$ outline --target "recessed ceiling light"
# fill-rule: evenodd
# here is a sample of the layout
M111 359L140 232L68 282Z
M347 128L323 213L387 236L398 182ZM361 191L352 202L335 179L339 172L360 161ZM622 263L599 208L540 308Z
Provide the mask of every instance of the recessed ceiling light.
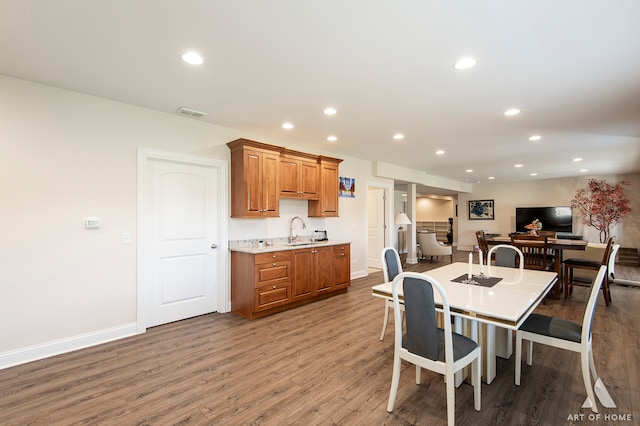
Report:
M393 136L393 139L397 140L401 140L404 139L404 135L399 133Z
M438 150L434 153L437 155L444 155L445 153L445 151L443 150Z
M539 174L537 173L533 172L535 173L531 173L530 176L536 176Z
M460 70L468 69L476 65L478 61L474 58L470 57L466 57L459 60L454 64L454 68Z
M588 169L582 169L579 171L583 173L588 171Z
M196 52L192 51L188 51L182 55L182 59L187 63L194 65L199 65L203 63L203 59L201 55Z
M493 176L488 177L489 180L493 180L496 178Z
M337 111L336 109L332 107L327 107L329 108L324 109L324 111L323 111L325 115L334 115L338 112Z
M583 159L578 157L579 158L574 158L573 160L574 162L578 162L583 161Z
M473 169L469 169L465 170L466 173L470 173L473 172Z
M282 128L287 129L293 129L294 127L294 125L292 123L286 122L282 124Z
M504 113L505 116L514 116L519 114L520 112L520 110L515 108L513 108L506 110Z
M338 141L337 140L338 138L336 136L332 135L331 135L327 137L327 141L332 142Z
M541 139L541 136L539 135L533 135L529 137L529 140L532 141L537 141Z
M523 167L523 164L515 164L514 166L515 168L519 168Z

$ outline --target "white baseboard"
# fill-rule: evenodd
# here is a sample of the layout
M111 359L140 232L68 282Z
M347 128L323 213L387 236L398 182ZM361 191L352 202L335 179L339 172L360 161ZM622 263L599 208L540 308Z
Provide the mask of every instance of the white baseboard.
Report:
M93 333L75 336L59 340L6 352L0 354L0 369L3 369L49 357L85 348L116 340L138 334L136 322L130 324L103 330Z

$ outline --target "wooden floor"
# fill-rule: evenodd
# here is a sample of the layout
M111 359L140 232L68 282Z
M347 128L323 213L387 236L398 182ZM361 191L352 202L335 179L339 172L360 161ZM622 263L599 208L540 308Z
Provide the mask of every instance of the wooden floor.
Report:
M385 341L379 341L384 302L371 296L370 287L383 281L381 271L353 281L348 293L251 322L233 314L212 314L149 329L145 334L0 371L0 425L71 425L75 424L152 425L442 425L446 424L445 387L440 376L424 371L422 385L414 384L414 369L404 365L394 413L386 412L391 375L393 347L393 322L391 318ZM640 287L612 287L613 304L607 308L600 298L595 314L594 345L597 368L619 408L601 410L600 420L589 420L590 410L580 409L585 396L577 354L535 345L533 367L523 366L522 386L514 386L514 359L499 359L497 379L490 385L482 385L482 411L473 410L472 386L464 384L456 390L456 418L459 425L483 425L640 424L640 329L639 322ZM579 322L589 289L577 287L569 301L548 300L539 311ZM405 268L420 271L445 264L446 260L436 263L422 263ZM582 421L568 421L581 413L585 415ZM621 416L631 416L631 421L620 422ZM466 251L457 256L465 260Z

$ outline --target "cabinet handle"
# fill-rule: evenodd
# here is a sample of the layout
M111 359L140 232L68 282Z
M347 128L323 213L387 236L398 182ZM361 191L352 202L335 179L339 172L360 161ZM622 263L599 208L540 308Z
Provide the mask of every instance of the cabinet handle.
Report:
M344 257L346 255L343 253L340 255Z
M272 266L275 266L273 267L277 266L277 263L273 263Z
M276 286L274 284L273 289L276 289Z

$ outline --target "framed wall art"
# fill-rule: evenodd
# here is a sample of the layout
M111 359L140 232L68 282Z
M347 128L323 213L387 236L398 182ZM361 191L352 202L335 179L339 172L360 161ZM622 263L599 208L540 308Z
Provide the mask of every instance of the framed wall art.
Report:
M355 198L355 178L339 177L339 196L344 197Z
M469 203L469 220L495 220L494 209L494 200L470 200Z

